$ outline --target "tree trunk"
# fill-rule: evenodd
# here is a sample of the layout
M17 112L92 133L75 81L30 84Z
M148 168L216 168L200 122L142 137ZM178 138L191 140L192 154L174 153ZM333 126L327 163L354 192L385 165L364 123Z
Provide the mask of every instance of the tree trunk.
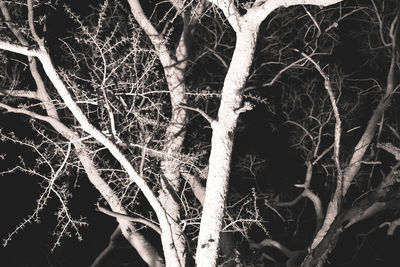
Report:
M209 162L209 171L207 180L205 201L204 205L197 248L196 259L197 266L211 267L216 265L217 261L220 233L223 221L225 204L229 180L232 149L239 111L242 106L242 90L246 82L252 62L257 40L258 27L248 28L245 24L237 34L236 44L231 63L227 74L224 83L221 102L218 114L218 119L212 123L213 132L211 141L212 147Z
M181 208L178 196L179 189L181 181L179 169L179 163L175 158L181 152L186 131L185 127L187 122L187 111L179 107L180 103L186 103L184 76L184 70L174 66L164 66L165 73L171 97L172 114L169 125L166 130L165 137L164 151L166 152L166 156L161 163L161 167L163 172L164 177L161 182L162 188L160 191L159 199L161 204L167 212L169 222L171 226L173 234L174 242L177 251L181 266L185 266L187 253L185 236L180 225L181 218L180 213Z

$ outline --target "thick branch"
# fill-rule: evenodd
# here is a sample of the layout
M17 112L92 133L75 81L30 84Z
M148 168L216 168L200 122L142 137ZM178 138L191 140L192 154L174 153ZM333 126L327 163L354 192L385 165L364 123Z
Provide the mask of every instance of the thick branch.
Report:
M149 38L155 48L155 50L163 66L171 66L175 63L169 55L169 51L166 45L166 41L162 34L159 33L146 16L139 1L140 0L127 0L130 6L132 14L134 15L135 19L146 34Z
M398 181L400 173L398 170L400 163L397 163L376 188L366 196L356 203L352 207L345 211L340 212L335 218L326 234L321 241L307 256L304 260L301 266L306 267L317 266L321 267L325 262L329 254L335 247L340 234L347 228L356 223L372 216L379 212L389 209L398 208L400 201L399 199L400 191L394 187Z
M400 150L399 148L394 146L393 144L389 143L378 143L377 146L377 148L379 148L383 149L389 153L390 153L394 156L396 160L400 161Z
M235 31L235 32L239 32L240 28L238 19L240 15L234 4L234 1L226 0L207 0L211 3L215 5L222 10L222 11L230 24Z
M199 178L198 177L191 174L185 170L182 170L181 173L184 178L189 184L190 185L195 196L202 206L204 205L205 192L205 188L201 183Z
M34 12L32 2L32 0L27 0L28 14L28 22L31 33L34 39L41 48L42 49L44 49L44 39L39 37L36 31L34 23Z
M264 21L265 19L271 12L280 7L288 7L298 5L315 5L323 7L333 5L344 0L256 0L252 7L248 11L244 17L248 17L245 19L250 19L252 18L255 23Z
M34 57L39 57L42 53L42 51L38 49L32 48L31 48L28 46L19 45L4 41L0 40L0 49L20 54L27 56Z

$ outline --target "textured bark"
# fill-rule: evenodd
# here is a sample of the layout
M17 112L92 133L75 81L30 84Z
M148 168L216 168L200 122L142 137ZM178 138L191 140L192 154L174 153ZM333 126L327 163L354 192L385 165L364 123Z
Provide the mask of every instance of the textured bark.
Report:
M181 220L180 215L181 206L179 202L178 193L180 188L181 180L179 169L179 164L174 158L181 153L186 132L185 128L188 120L188 112L179 105L186 104L187 99L185 94L186 90L184 77L189 51L188 44L191 38L190 29L197 21L190 12L184 9L184 5L183 1L170 1L173 5L182 16L183 24L183 28L180 39L174 54L176 58L176 61L170 56L170 52L166 46L166 38L157 31L145 15L138 0L128 0L133 15L152 43L164 70L164 73L170 94L171 106L171 116L170 121L165 133L164 150L166 154L161 163L162 172L164 176L161 182L161 189L158 197L168 216L168 221L171 226L174 243L182 267L186 265L187 243L182 228L179 224ZM203 9L203 5L198 5L193 13L198 13Z
M238 265L236 261L238 256L236 250L236 242L234 234L231 232L220 232L220 247L221 253L224 259L224 267L234 266ZM205 187L200 183L200 178L190 174L186 170L182 170L181 173L182 175L189 184L197 200L204 206L205 192Z
M325 6L335 4L343 0L275 0L260 2L256 1L256 4L247 11L246 15L241 16L230 0L208 0L221 9L236 33L236 44L232 60L224 81L224 85L222 91L222 97L217 120L212 123L213 134L211 143L212 147L209 162L209 172L207 180L206 193L201 223L196 255L196 262L198 266L204 266L208 267L216 265L218 255L219 235L223 220L225 203L229 180L231 155L238 114L242 104L242 90L249 74L249 70L251 66L256 45L257 35L259 26L270 13L277 8L283 6L287 7L302 4L307 4Z
M89 122L70 95L62 81L55 71L48 54L42 52L39 57L42 63L44 69L49 78L68 107L75 117L80 123L85 131L92 135L109 150L112 155L117 159L126 171L133 182L137 184L155 211L159 220L162 231L161 237L166 263L172 266L180 266L180 263L175 245L174 246L173 232L168 221L168 216L164 209L142 177L139 176L128 160L114 144ZM124 234L130 234L135 231L127 226L123 227L128 223L120 221L122 231Z
M180 211L181 207L179 201L178 194L180 187L181 181L179 169L179 163L175 160L175 156L181 152L186 131L185 128L187 121L187 111L177 106L181 103L186 103L184 79L184 71L175 67L171 67L167 68L164 68L167 79L168 87L170 91L172 107L172 114L169 125L166 130L165 137L164 151L166 152L166 156L161 163L161 167L163 172L164 178L162 181L162 188L160 191L159 200L166 211L168 215L168 219L173 232L174 243L176 247L181 265L182 266L186 265L187 250L186 246L187 244L185 236L180 225L181 218L180 215Z
M209 171L207 180L206 191L199 236L196 257L197 266L215 266L217 262L220 233L223 221L225 204L229 180L232 149L238 115L238 111L242 106L242 90L246 82L252 62L257 40L258 27L245 28L248 25L243 25L241 32L237 33L237 37L236 44L231 63L225 79L222 91L222 97L217 120L212 123L213 132L211 141L212 147L209 162Z

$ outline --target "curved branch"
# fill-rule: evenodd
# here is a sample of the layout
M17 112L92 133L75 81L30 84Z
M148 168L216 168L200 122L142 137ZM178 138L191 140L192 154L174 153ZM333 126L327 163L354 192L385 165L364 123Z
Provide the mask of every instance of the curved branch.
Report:
M153 223L143 218L137 218L133 217L123 214L111 211L107 209L102 207L98 204L97 207L99 211L105 214L116 218L125 220L133 222L141 223L151 228L159 234L161 235L162 233L161 228Z
M28 47L30 46L19 45L4 41L0 40L0 49L20 54L27 56L34 57L38 57L42 55L43 54L41 50L33 48Z
M180 107L197 112L201 115L211 124L213 123L214 119L209 116L206 112L199 108L191 107L182 103L180 103L179 106Z
M265 20L265 19L271 12L280 7L288 7L298 5L315 5L323 7L333 5L343 1L344 0L282 0L256 0L251 8L247 12L243 17L248 20L251 19L256 23L260 23Z
M264 247L272 247L277 249L281 252L288 258L286 261L286 266L289 267L296 267L298 266L298 262L301 257L303 257L305 250L291 250L286 247L280 243L271 239L264 239L264 240L258 243L250 243L250 247L258 249L260 249ZM268 255L267 258L271 259L272 260Z
M338 109L330 80L327 74L324 72L319 64L309 56L303 53L300 54L313 64L323 78L324 80L324 86L328 94L332 107L335 119L334 140L334 153L333 157L337 173L336 186L334 194L332 196L328 206L323 224L321 228L314 239L311 247L315 248L316 246L322 239L335 219L341 208L341 201L343 196L345 195L343 187L344 186L343 171L340 164L339 154L340 150L341 128L341 121L339 111Z

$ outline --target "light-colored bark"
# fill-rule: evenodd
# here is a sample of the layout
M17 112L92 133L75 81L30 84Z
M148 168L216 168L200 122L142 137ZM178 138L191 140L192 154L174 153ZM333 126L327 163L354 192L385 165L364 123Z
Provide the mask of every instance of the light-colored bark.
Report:
M307 4L325 6L335 4L342 0L284 0L256 1L243 17L241 16L230 0L211 0L210 2L216 5L221 9L231 25L236 32L236 41L235 48L229 68L225 78L222 93L221 103L218 112L218 119L211 124L213 130L211 144L211 152L209 162L209 170L206 188L206 195L203 210L199 236L196 254L196 262L198 266L204 266L208 267L216 265L218 256L219 236L223 220L226 197L229 181L231 156L234 136L236 128L238 114L242 106L243 89L245 85L249 72L251 66L256 45L258 30L259 26L272 11L279 7L283 6L287 7L292 5Z
M169 224L171 228L175 246L181 266L185 266L187 253L185 236L180 225L180 212L181 206L177 199L178 192L181 181L179 170L178 162L174 160L175 156L181 152L186 131L185 128L187 121L187 111L179 105L187 103L186 92L184 77L185 69L187 64L188 48L186 44L189 37L189 25L185 22L182 34L178 45L175 54L177 61L170 56L170 52L166 46L167 39L155 29L144 13L138 0L128 0L133 15L138 23L151 41L154 47L162 66L170 94L171 104L171 116L170 121L165 133L164 150L166 154L161 163L161 167L164 176L161 182L161 188L158 199L166 211ZM180 1L173 1L174 6L185 15L182 9L184 3Z
M238 115L238 111L242 106L242 93L252 62L257 39L258 27L251 27L246 29L244 24L241 32L237 33L237 37L235 49L229 69L225 79L222 91L222 97L217 120L212 123L213 132L211 141L212 147L209 162L209 169L206 188L206 193L202 217L196 255L196 260L197 266L215 266L217 261L220 233L223 221L225 204L228 187L230 171L231 156Z
M139 187L155 211L159 220L162 231L162 241L165 258L167 265L176 266L180 266L180 264L175 245L174 244L173 233L168 221L167 215L164 209L142 177L139 176L128 160L112 142L90 123L71 97L52 65L50 57L47 53L43 53L39 58L47 75L68 107L80 123L83 129L94 137L107 148L110 152L120 163L124 168L134 183L135 182ZM122 225L127 222L120 222ZM124 234L124 228L122 228Z
M218 119L212 123L213 130L209 172L196 258L197 266L215 266L218 254L219 234L222 224L224 207L228 186L232 148L236 125L239 114L242 110L242 91L249 73L255 49L259 24L274 10L281 6L288 6L302 4L310 4L324 6L340 2L342 0L284 0L256 1L252 7L245 16L240 16L230 0L213 0L212 2L221 8L237 34L236 46L228 72L223 85L221 104L218 113ZM167 266L179 266L183 264L182 253L183 236L179 224L179 205L173 198L168 186L175 192L179 186L179 175L175 172L170 171L174 166L174 161L164 161L162 165L166 179L160 199L163 203L159 202L143 179L135 171L130 163L114 144L91 124L72 98L64 84L58 75L45 48L41 46L39 50L32 49L0 41L0 48L33 57L39 58L47 75L70 110L81 125L83 129L106 147L121 164L135 183L139 186L157 214L162 230L162 240ZM172 60L165 45L165 41L146 18L138 0L128 0L134 15L138 11L136 19L141 26L147 33L153 44L164 68L171 95L172 115L171 124L167 132L167 140L166 144L171 154L180 150L183 142L182 126L186 120L186 111L178 105L185 102L183 79L184 65L180 65L179 52L182 56L187 52L183 45L181 50L176 50L178 62ZM176 62L180 69L171 68ZM125 232L129 233L131 228L126 227ZM178 133L178 140L172 140L171 136L175 138ZM38 38L33 31L34 37Z
M33 57L28 57L29 66L31 74L34 79L37 88L37 92L32 92L31 94L35 93L36 94L35 98L40 99L42 102L49 116L53 117L58 119L58 114L55 105L52 104L52 101L46 90L44 82L41 76L38 71L36 59ZM12 19L4 2L5 1L0 1L0 9L5 20L7 26L14 35L23 46L29 46L29 43L24 36L23 36L18 28L16 28L14 23L12 23Z
M174 53L169 51L166 46L167 39L156 30L144 13L138 0L128 0L133 15L152 43L163 67L164 73L170 94L171 106L171 116L169 124L166 129L165 135L164 150L166 154L161 163L161 167L164 177L161 181L162 188L159 193L159 199L168 214L168 219L173 232L174 243L182 266L185 266L187 250L185 236L180 225L180 212L181 206L177 198L181 182L179 167L179 163L174 158L181 153L186 132L186 127L188 119L188 112L180 106L187 103L185 79L184 78L190 46L188 47L192 37L190 31L194 24L197 23L197 15L202 11L204 7L202 3L196 6L195 11L184 10L184 2L179 0L170 1L182 18L183 24L183 29L178 44ZM169 55L174 54L176 60Z

